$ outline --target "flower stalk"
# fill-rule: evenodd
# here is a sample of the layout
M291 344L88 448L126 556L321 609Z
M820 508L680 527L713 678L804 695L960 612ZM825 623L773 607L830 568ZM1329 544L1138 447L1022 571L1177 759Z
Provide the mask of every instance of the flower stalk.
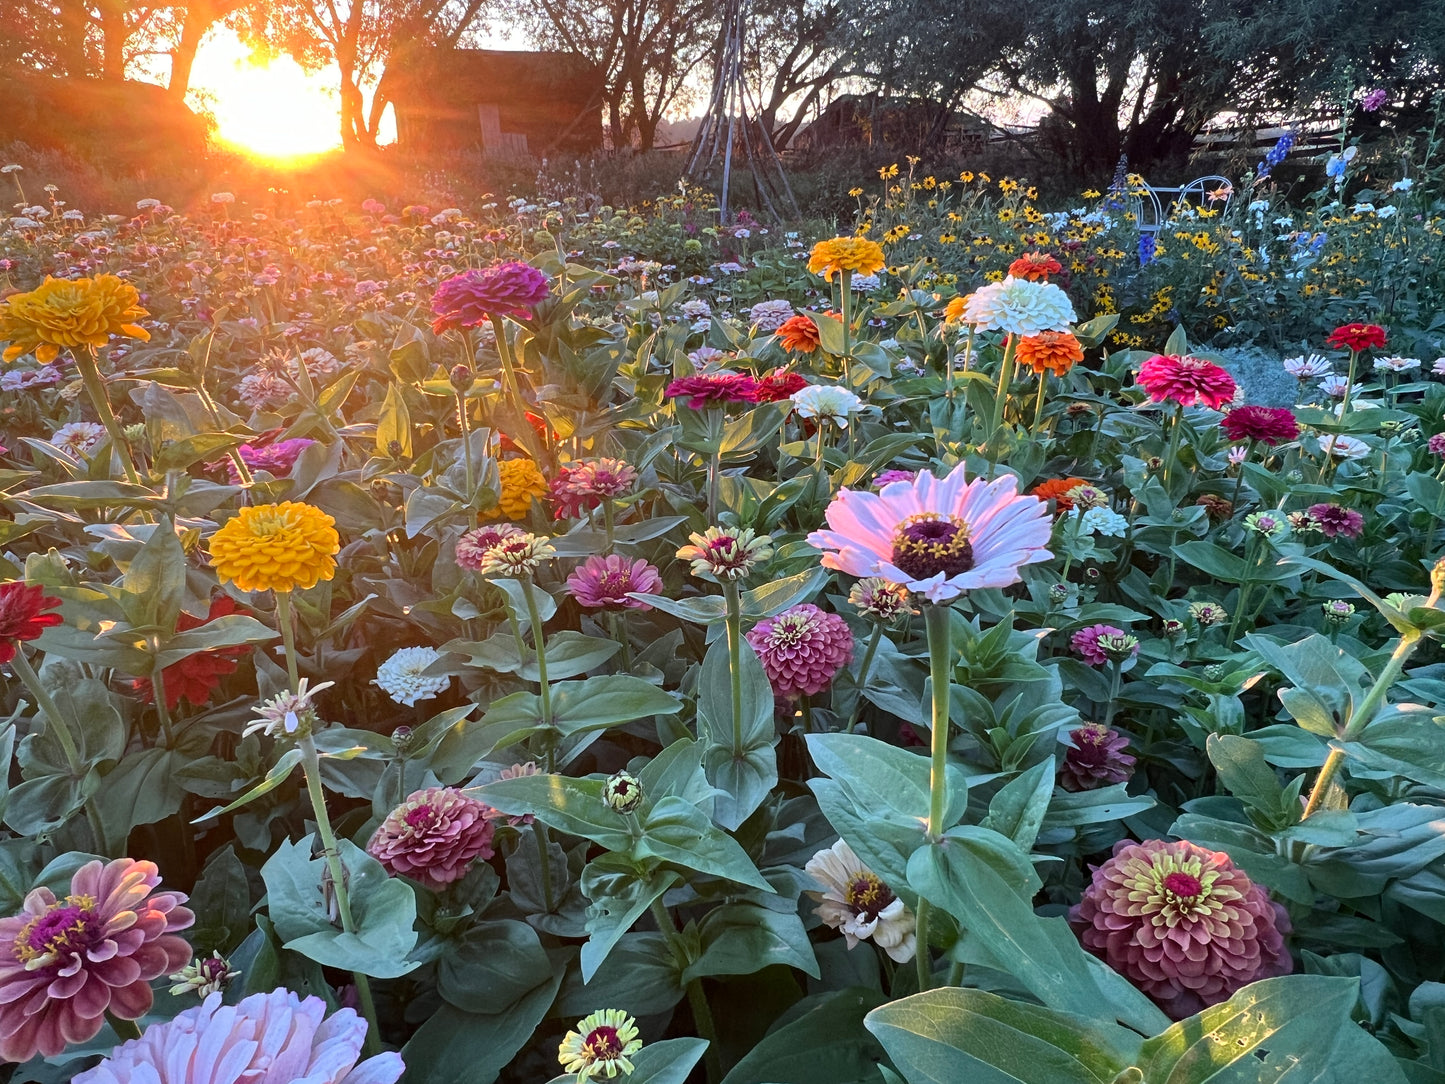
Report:
M726 606L725 624L728 650L731 687L733 750L735 756L741 756L744 747L742 715L741 612L741 598L740 589L736 581L730 580L723 583Z
M112 410L106 388L93 349L88 348L75 348L71 351L82 377L84 386L101 421L109 434L113 450L120 459L128 481L133 485L140 486L142 482L130 453L128 444L118 420Z

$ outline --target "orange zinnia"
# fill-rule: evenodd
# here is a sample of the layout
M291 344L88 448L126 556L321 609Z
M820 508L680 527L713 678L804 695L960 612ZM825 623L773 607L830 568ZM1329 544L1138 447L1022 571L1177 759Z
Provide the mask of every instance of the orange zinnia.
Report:
M1008 274L1013 277L1034 281L1047 282L1051 276L1061 274L1063 267L1051 254L1044 252L1030 252L1013 261L1008 270Z
M944 311L944 316L946 324L954 324L963 319L967 298L960 296L949 301Z
M1035 373L1041 374L1048 370L1061 377L1067 374L1076 362L1082 361L1084 356L1083 347L1074 335L1068 332L1044 331L1035 335L1022 337L1017 344L1016 357L1019 364L1031 366Z
M776 331L776 339L787 352L812 353L820 347L820 336L817 324L807 314L798 314L785 321Z
M1046 481L1037 485L1028 492L1043 501L1055 500L1058 512L1063 513L1072 509L1075 503L1066 495L1076 487L1089 484L1084 479L1071 477Z

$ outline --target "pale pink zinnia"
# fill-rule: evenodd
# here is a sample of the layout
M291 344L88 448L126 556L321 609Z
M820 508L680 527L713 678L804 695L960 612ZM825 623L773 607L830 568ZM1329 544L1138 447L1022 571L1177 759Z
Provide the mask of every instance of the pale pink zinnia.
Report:
M914 480L893 482L875 493L843 488L824 513L828 529L810 533L808 543L823 551L822 565L858 577L879 577L902 585L936 603L946 602L967 590L1005 587L1020 581L1020 566L1050 559L1051 520L1046 504L1035 497L1018 495L1017 479L1009 474L992 482L969 480L962 463L943 479L922 470Z
M630 560L617 554L590 556L567 577L566 586L570 593L585 607L613 609L651 609L646 602L629 597L629 593L658 594L662 589L662 581L657 568L643 560Z
M359 1062L368 1025L352 1008L342 1008L327 1019L325 1002L316 995L303 998L285 988L251 995L234 1005L222 1005L222 993L211 993L202 1004L147 1028L144 1034L115 1048L104 1061L72 1078L72 1084L275 1084L294 1081L309 1084L395 1084L405 1068L401 1055L391 1051Z
M477 527L462 535L455 545L455 558L458 565L472 571L480 571L487 555L503 543L527 534L525 530L512 524L502 524Z
M476 860L488 860L493 856L494 812L491 807L454 788L438 787L416 791L388 815L367 844L367 851L393 875L404 875L438 891L466 875Z
M25 1062L38 1053L51 1057L61 1054L69 1044L89 1041L101 1030L107 1013L123 1020L140 1020L152 1007L151 981L178 970L191 960L191 946L175 933L194 924L194 914L182 905L187 898L179 892L155 892L161 880L155 863L124 858L105 863L91 860L73 874L69 895L59 900L47 887L36 888L26 896L19 916L0 919L0 1061Z
M556 519L575 518L598 507L605 500L625 494L635 485L638 475L634 468L622 461L610 458L593 459L561 466L550 483L551 498L556 505Z
M1287 913L1225 855L1186 842L1121 840L1115 845L1112 858L1094 869L1091 883L1068 917L1086 949L1128 978L1176 1020L1227 999L1239 989L1256 980L1288 974L1293 963L1282 939L1291 929Z
M836 614L825 612L815 605L804 603L795 606L772 618L762 620L745 635L759 657L776 697L788 700L800 694L812 696L827 688L839 670L851 660L854 646L853 636L846 622Z
M1144 362L1139 371L1137 381L1149 394L1152 402L1174 401L1185 407L1200 403L1218 411L1234 397L1237 385L1231 375L1218 365L1203 359L1186 356L1155 355Z

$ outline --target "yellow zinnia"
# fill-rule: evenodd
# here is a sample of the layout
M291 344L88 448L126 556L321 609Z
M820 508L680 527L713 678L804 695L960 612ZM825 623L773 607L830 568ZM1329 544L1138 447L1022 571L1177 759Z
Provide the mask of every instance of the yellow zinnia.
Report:
M55 359L61 347L105 347L112 335L123 335L149 341L149 334L134 322L149 313L139 305L137 288L113 275L106 274L91 278L64 280L47 277L44 283L28 293L14 294L0 302L0 339L10 342L2 355L5 363L32 352L43 365Z
M340 545L333 518L312 505L290 501L244 508L216 532L210 540L211 563L222 582L231 581L244 591L274 590L283 591L311 587L334 576Z
M523 519L530 511L532 500L545 498L549 492L548 483L538 467L530 459L509 459L498 462L501 490L497 505L481 516L485 519L507 518L513 520Z
M811 252L808 264L810 273L821 274L830 282L834 273L847 272L863 275L875 274L886 266L882 246L869 238L856 237L838 237L817 242Z

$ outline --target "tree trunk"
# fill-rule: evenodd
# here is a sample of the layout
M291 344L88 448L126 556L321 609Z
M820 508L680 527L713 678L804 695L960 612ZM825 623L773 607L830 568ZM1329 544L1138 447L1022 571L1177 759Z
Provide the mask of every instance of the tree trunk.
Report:
M195 58L201 41L216 17L199 4L192 4L186 9L180 38L172 55L171 71L167 89L170 97L181 102L187 96Z
M97 5L102 42L102 59L101 78L110 81L123 81L125 74L124 48L126 41L125 10L121 0L105 0Z

